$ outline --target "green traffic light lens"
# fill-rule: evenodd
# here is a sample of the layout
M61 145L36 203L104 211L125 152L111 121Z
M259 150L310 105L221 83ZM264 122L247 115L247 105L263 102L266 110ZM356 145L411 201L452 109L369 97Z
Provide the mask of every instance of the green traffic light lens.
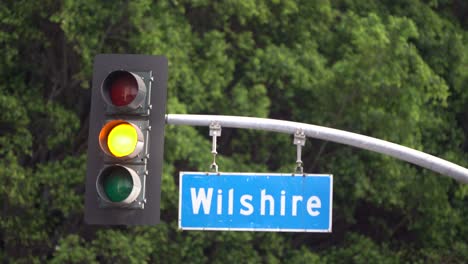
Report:
M132 177L128 171L124 167L116 166L118 167L113 167L103 176L102 183L103 190L108 199L112 202L121 202L125 200L131 193L134 186L133 182Z

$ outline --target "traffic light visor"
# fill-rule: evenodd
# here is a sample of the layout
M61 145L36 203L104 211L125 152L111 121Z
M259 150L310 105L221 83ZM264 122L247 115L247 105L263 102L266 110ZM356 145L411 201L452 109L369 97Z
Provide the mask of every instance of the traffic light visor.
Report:
M114 120L109 122L102 128L99 136L99 140L101 148L106 154L115 158L119 158L123 159L130 158L134 158L142 151L144 143L144 137L139 127L132 123L122 120Z

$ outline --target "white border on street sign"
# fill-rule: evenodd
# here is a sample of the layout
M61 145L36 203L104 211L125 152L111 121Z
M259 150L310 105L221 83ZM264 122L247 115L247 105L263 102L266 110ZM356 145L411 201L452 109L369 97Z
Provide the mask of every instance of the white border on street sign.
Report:
M327 233L332 233L332 216L333 194L333 174L303 174L281 173L235 173L231 172L227 173L221 172L199 172L179 171L179 203L178 226L180 230L210 231L249 231L272 232L304 232ZM182 183L184 174L198 175L207 177L226 176L232 175L236 176L240 175L244 176L280 176L303 177L308 177L312 176L317 177L330 177L329 217L329 229L292 229L270 228L223 228L211 227L207 228L191 227L184 227L181 225L182 219L181 220L182 206Z

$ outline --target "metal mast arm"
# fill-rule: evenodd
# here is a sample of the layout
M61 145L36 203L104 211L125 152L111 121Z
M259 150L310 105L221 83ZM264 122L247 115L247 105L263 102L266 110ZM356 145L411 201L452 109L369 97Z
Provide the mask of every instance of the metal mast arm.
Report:
M166 117L166 123L172 125L210 126L211 122L217 122L223 127L263 130L289 134L294 134L298 129L302 129L307 137L315 138L344 144L380 153L394 157L428 169L453 178L462 183L468 183L468 170L458 165L420 151L386 141L350 132L314 125L296 122L272 119L236 116L210 115L167 114Z

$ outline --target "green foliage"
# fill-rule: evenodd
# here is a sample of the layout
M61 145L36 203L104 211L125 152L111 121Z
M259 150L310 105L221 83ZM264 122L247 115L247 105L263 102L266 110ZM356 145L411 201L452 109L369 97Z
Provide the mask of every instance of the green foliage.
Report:
M96 254L94 250L86 247L85 241L79 236L75 234L69 234L66 238L60 239L55 247L55 251L53 254L53 258L49 263L98 263L96 260Z
M391 263L405 262L426 263L464 263L468 261L468 187L452 180L389 157L328 142L309 139L303 157L307 173L325 172L334 174L333 234L292 234L233 232L185 232L177 229L179 171L205 171L209 168L211 143L206 128L168 126L166 130L161 213L162 223L154 227L96 227L83 224L83 204L91 76L93 57L100 53L127 53L164 54L170 59L168 113L217 114L267 117L322 125L364 134L408 146L468 167L468 21L465 16L468 5L454 0L367 1L359 0L314 1L300 0L213 1L209 0L149 1L46 0L42 1L4 1L0 3L0 172L2 205L0 216L0 260L9 263ZM291 172L294 166L294 148L288 135L224 128L219 144L219 164L222 171Z
M385 243L381 245L376 245L373 241L366 237L353 233L347 233L343 243L346 244L342 247L332 249L329 254L326 255L325 260L328 263L397 263L399 259L399 254L396 254L390 251Z

